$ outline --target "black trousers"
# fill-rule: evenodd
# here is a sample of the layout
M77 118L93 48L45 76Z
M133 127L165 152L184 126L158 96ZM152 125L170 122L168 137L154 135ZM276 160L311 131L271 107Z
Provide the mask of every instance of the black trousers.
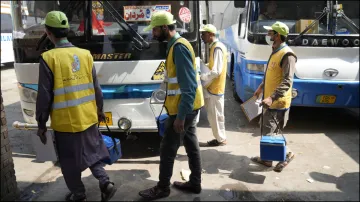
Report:
M201 185L201 165L200 150L198 140L196 134L196 119L198 115L199 110L196 110L186 116L184 128L185 132L181 134L174 131L173 124L177 116L171 116L166 120L165 125L165 132L160 147L160 170L158 186L161 187L166 187L170 186L170 180L172 176L173 172L173 168L174 162L178 149L182 141L186 150L189 161L189 167L191 171L190 179L190 183L197 185Z

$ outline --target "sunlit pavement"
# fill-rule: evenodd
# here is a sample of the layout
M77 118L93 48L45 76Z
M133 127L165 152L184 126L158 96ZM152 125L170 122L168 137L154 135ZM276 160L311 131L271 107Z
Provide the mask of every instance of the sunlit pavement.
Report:
M238 103L234 101L230 84L228 81L226 96L225 113L228 142L227 146L201 148L202 165L203 169L202 182L203 190L201 194L184 193L172 187L170 196L161 200L188 201L223 200L285 200L289 201L302 200L359 200L359 141L358 114L341 109L307 108L297 107L291 108L290 117L285 133L289 146L296 155L295 159L279 174L270 169L250 162L250 157L259 154L259 132L257 120L249 123L242 112ZM11 125L14 120L23 120L19 100L14 69L9 68L1 70L1 86L11 140L18 184L22 191L23 200L63 200L65 195L68 191L59 168L50 162L42 163L35 160L35 153L31 143L31 132L14 130ZM159 158L158 151L160 138L153 134L140 134L137 141L122 141L123 158L116 163L105 167L111 178L119 188L112 200L141 200L138 191L154 186L158 179ZM82 175L87 191L88 201L100 201L100 194L97 181L87 169ZM189 169L185 149L181 147L175 162L172 180L182 180L179 172L183 169ZM206 119L206 112L202 110L198 131L199 141L203 142L213 139L211 130Z

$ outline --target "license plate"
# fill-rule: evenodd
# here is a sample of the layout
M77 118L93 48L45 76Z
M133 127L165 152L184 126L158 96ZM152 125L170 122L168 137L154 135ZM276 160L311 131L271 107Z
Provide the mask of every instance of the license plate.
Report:
M334 104L336 100L336 96L332 95L318 95L316 99L317 104L318 103L325 104Z
M110 112L105 112L105 118L106 116L105 120L106 118L106 123L109 127L109 125L113 125L112 118L112 113ZM105 126L105 122L100 122L100 124L101 126Z

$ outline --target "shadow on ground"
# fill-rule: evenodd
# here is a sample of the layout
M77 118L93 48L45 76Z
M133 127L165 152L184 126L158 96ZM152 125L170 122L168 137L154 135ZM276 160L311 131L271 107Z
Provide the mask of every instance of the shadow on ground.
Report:
M224 105L225 123L225 127L226 131L237 132L248 132L253 129L258 127L257 123L254 121L249 122L247 119L240 106L241 103L240 103L236 101L235 100L233 96L233 88L230 80L227 77L227 79L224 102L225 101ZM199 127L206 128L210 128L209 122L208 122L207 118L207 114L205 109L204 107L201 111L200 116L200 120L197 126Z
M287 133L296 134L301 134L306 136L319 134L323 133L355 161L359 164L359 116L355 116L344 109L332 108L321 108L299 107L292 107L290 110L290 117L286 127L285 126L284 132L285 138ZM259 128L254 131L252 135L256 137L260 136L260 130Z
M250 163L250 159L246 156L240 156L234 155L229 152L224 152L213 149L209 149L205 150L201 150L201 157L203 173L210 174L220 174L228 176L229 178L248 183L259 184L263 184L265 180L265 176L254 173L252 172L257 172L272 171L272 168L267 168L263 166L259 165L255 165ZM181 161L188 161L188 157L185 155L178 154L176 160Z
M347 195L353 198L357 196L358 200L359 198L359 172L345 173L338 177L328 174L316 172L312 172L308 174L316 181L327 183L331 183L335 184L337 189L341 190L343 192Z

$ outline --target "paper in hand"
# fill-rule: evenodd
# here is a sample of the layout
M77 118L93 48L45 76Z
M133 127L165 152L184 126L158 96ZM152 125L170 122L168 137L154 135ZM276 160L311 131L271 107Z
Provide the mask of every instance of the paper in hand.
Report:
M260 115L262 111L262 107L261 103L262 101L262 94L260 94L259 97L255 96L252 97L248 100L242 104L241 103L241 107L249 122L251 121L255 118Z

